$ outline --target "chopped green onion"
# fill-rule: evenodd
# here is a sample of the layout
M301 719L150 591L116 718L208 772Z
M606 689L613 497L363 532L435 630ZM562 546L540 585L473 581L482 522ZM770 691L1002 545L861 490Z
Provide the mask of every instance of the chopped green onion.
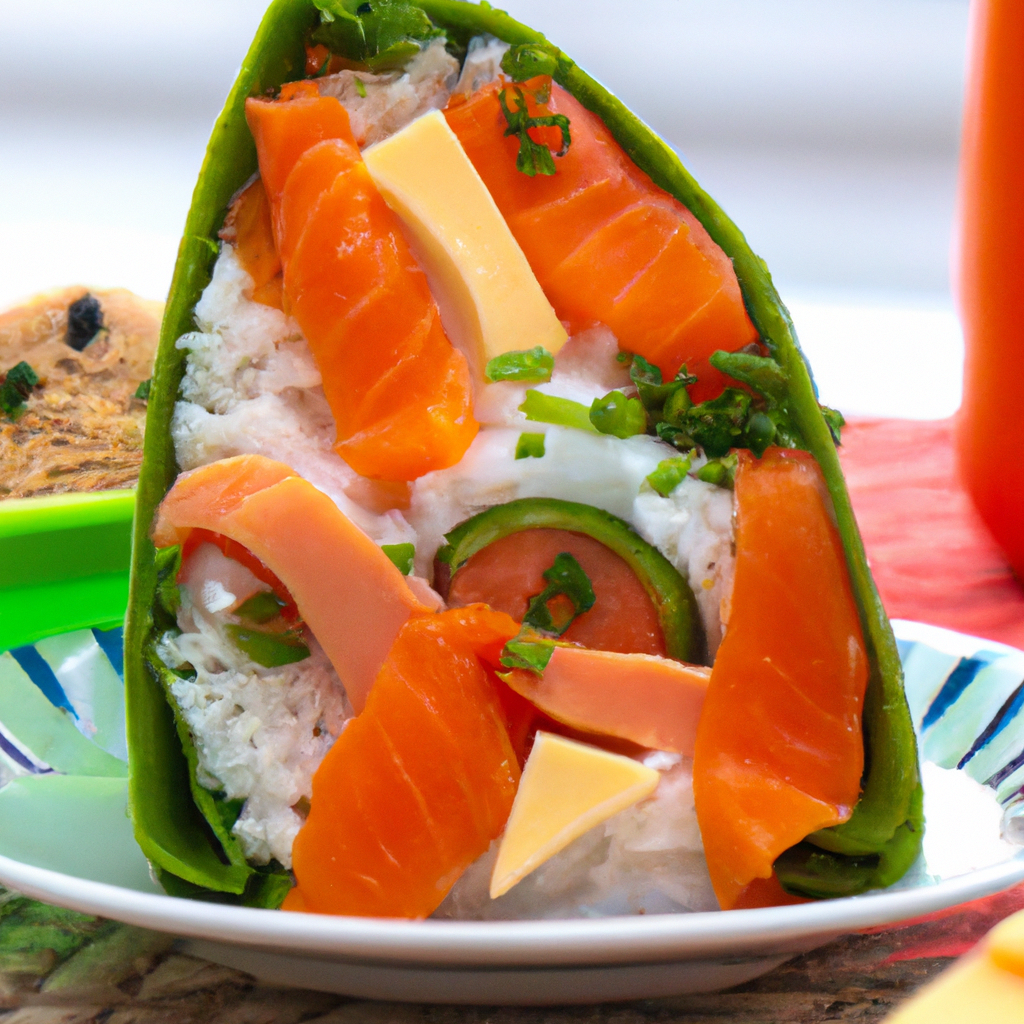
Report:
M141 400L148 400L150 396L150 392L152 383L152 377L141 382L138 386L134 394L134 397Z
M615 390L593 401L589 414L590 421L599 432L623 439L645 433L647 428L647 416L642 402L637 398L629 398L620 391Z
M279 616L282 610L287 605L272 591L263 591L252 596L236 609L235 615L252 623L263 624Z
M729 489L733 489L738 461L736 454L732 453L724 458L711 460L697 471L697 478L702 481Z
M365 98L367 96L367 92L365 84L359 77L354 77L354 81L357 93L361 98Z
M648 475L646 479L653 489L663 497L668 497L682 482L686 478L691 466L691 458L687 457L675 457L661 461L653 472Z
M537 383L545 382L550 379L554 364L554 356L542 346L537 346L530 350L506 352L490 360L485 368L485 377L489 382L508 381L521 381Z
M593 433L599 433L590 418L590 410L583 404L567 399L545 394L535 389L531 389L526 392L525 400L519 408L525 415L528 420L576 428Z
M514 459L519 460L527 458L542 458L545 454L545 435L541 433L528 433L524 432L520 436L517 443Z
M238 648L253 661L264 667L278 667L304 660L310 656L310 650L302 641L299 634L293 632L279 633L264 632L229 623L225 628Z
M382 545L381 549L401 573L407 576L412 573L415 554L415 546L411 543L398 543L400 544Z

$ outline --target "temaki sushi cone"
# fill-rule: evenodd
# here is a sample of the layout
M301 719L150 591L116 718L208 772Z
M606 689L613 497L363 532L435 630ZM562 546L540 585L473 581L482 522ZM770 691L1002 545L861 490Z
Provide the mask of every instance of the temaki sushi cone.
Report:
M430 914L467 865L501 835L534 729L552 729L570 687L573 727L600 746L601 726L587 726L586 695L570 656L556 658L543 713L522 696L540 690L507 672L543 674L557 646L574 645L618 653L584 662L614 673L637 656L713 666L687 677L687 715L697 716L693 787L711 878L722 908L853 894L896 882L918 855L924 826L917 754L895 641L871 578L836 452L841 417L821 407L789 316L761 259L663 141L544 36L488 5L448 0L278 0L271 4L213 132L181 243L150 392L144 465L139 483L125 661L133 820L137 839L169 892L257 905L288 908L388 915ZM517 480L541 471L568 433L652 500L668 499L678 487L734 488L735 573L721 594L724 641L717 643L718 613L670 549L605 496L579 501L564 482L495 489L491 500L466 499L466 516L408 537L425 481L486 470L482 445L502 415L487 390L546 382L560 366L597 364L607 353L594 338L614 339L620 355L600 364L621 382L589 404L531 387L518 408L535 426L514 443ZM304 766L313 794L292 793L284 815L300 833L294 890L288 838L268 827L260 856L238 826L248 813L196 735L206 696L188 689L201 673L278 671L278 693L302 690L304 666L317 667L321 708ZM318 417L331 439L293 459L253 430L246 445L207 446L182 466L183 411L200 375L218 370L214 305L243 279L249 319L285 332L255 360L229 369L255 395L270 364L304 390L288 415ZM398 749L421 705L474 732L477 755L439 735L432 755ZM397 868L372 800L404 807L438 848L428 855L403 831L411 876ZM353 759L392 757L405 767L391 786L383 766L358 807L340 793ZM231 665L202 669L182 655L182 614L207 641L231 643ZM322 858L337 858L361 889L323 898L310 879L331 877ZM372 846L392 859L376 881L365 864ZM502 59L499 78L473 63L487 47ZM661 735L640 713L623 735ZM457 787L437 781L444 758L461 773ZM224 576L196 584L198 556ZM208 403L213 416L233 408L230 393ZM654 667L646 674L664 688L675 675ZM389 903L387 877L409 886ZM622 692L611 678L598 691Z

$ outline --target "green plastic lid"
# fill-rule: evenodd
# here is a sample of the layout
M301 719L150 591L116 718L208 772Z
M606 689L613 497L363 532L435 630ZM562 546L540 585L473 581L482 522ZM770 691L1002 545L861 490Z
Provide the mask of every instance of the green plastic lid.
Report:
M0 501L0 651L28 644L52 635L86 627L108 628L122 623L127 607L134 491L122 490Z

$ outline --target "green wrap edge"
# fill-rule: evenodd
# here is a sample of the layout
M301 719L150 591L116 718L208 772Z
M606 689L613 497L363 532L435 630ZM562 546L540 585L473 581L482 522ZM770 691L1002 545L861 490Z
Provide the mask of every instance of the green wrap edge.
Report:
M319 11L311 0L274 0L266 13L211 138L186 223L163 322L148 411L144 463L139 483L134 532L133 566L126 634L126 694L129 744L131 750L130 805L137 838L147 856L165 874L220 892L239 893L244 881L190 797L195 785L156 666L147 663L145 648L151 641L155 587L154 549L148 535L154 511L177 474L169 427L184 364L184 353L175 348L176 339L193 329L193 309L209 279L217 250L216 237L231 197L256 170L255 149L244 118L244 100L304 76L304 34L316 23ZM638 167L690 209L734 265L748 312L772 354L789 376L791 411L822 471L830 494L860 615L871 668L864 712L866 770L861 798L849 822L815 834L782 856L775 866L784 887L814 895L848 895L897 880L916 858L924 831L916 741L904 693L898 649L871 576L833 440L818 406L815 390L790 317L774 286L766 264L750 248L742 233L690 175L671 148L618 100L566 56L560 53L553 77L604 122ZM514 44L546 41L543 36L498 10L457 0L414 0L435 22L461 41L485 32Z

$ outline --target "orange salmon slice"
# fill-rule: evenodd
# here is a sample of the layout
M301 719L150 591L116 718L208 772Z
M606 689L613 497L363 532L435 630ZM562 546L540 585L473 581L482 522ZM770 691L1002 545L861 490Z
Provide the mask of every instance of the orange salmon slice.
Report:
M281 581L338 673L355 711L361 710L375 678L403 624L411 617L428 614L433 610L417 600L403 576L381 549L340 511L329 498L284 465L259 455L245 455L215 462L180 476L159 507L152 537L158 548L185 541L193 529L210 530L244 546Z
M815 831L848 820L859 797L864 761L861 717L868 672L867 655L841 543L819 466L809 453L772 448L760 460L742 451L736 476L736 566L727 629L714 664L697 731L694 759L695 804L711 878L722 909L755 905L763 896L782 891L773 879L772 866L777 856Z
M719 393L729 380L706 362L709 355L719 349L734 351L759 340L759 334L748 317L732 263L688 209L657 186L633 164L601 121L561 87L545 79L534 79L523 86L530 115L564 114L570 119L572 142L567 154L555 160L556 174L531 178L515 169L518 139L503 137L507 124L499 103L499 91L505 86L510 104L515 104L512 85L495 83L445 110L446 117L507 221L558 316L576 332L598 321L613 330L623 350L638 353L660 367L667 380L674 376L684 362L700 379L691 391L696 401ZM533 137L558 149L560 138L556 129L533 130ZM535 94L550 87L550 99L538 104Z
M488 665L495 662L504 643L518 632L518 624L506 615L478 605L409 621L400 633L375 682L364 711L345 728L314 776L310 815L295 841L292 858L298 886L287 896L283 909L363 916L423 918L434 911L466 867L483 854L505 826L518 784L520 771Z
M336 450L361 476L390 481L406 481L459 462L479 428L472 414L472 392L468 364L447 338L425 276L411 254L398 221L374 186L353 139L346 110L335 97L319 97L312 83L298 83L276 100L248 99L245 111L256 145L276 243L282 264L285 306L297 320L316 359L338 431Z

